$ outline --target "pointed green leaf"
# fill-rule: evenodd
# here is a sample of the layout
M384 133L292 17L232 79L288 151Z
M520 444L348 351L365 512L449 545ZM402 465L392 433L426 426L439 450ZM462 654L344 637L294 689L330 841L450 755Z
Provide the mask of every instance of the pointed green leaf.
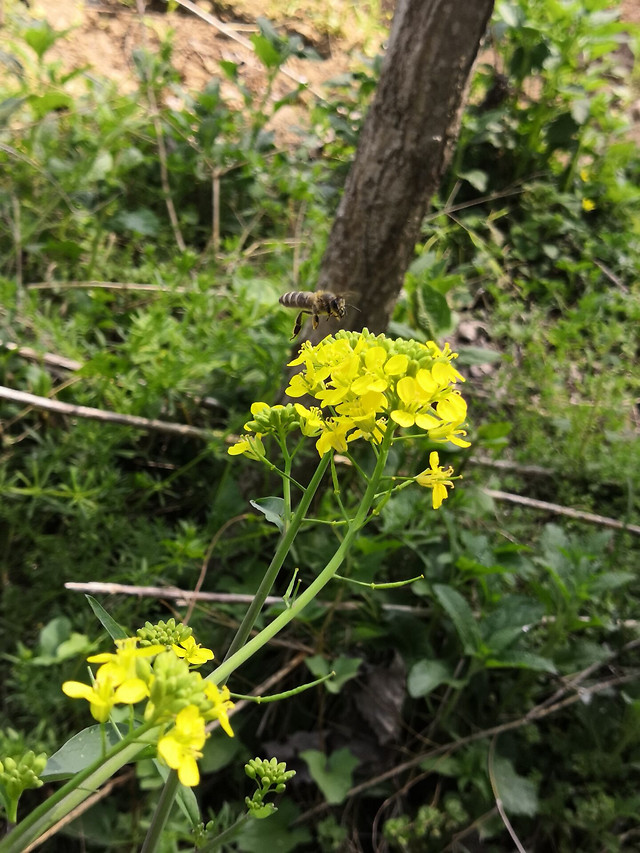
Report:
M109 614L92 595L86 595L87 600L96 617L114 641L118 639L124 639L129 636L124 630Z
M523 815L534 818L538 810L538 798L535 784L527 778L518 775L509 759L496 756L492 763L493 781L502 802L507 813L513 815Z
M479 648L481 639L479 630L467 601L454 589L447 585L434 585L433 590L438 600L451 619L462 643L465 653L471 655L475 654Z
M272 496L254 500L250 500L250 504L261 513L263 513L267 521L276 525L281 532L284 528L284 524L283 520L284 512L284 499Z

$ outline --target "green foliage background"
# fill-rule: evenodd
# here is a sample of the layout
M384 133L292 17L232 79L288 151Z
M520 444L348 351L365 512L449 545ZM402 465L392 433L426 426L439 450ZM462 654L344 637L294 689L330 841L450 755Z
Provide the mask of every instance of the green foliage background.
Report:
M383 583L425 574L405 591L337 585L270 654L243 669L233 688L246 693L302 650L314 675L336 668L340 679L283 705L248 709L235 719L237 740L210 739L199 796L204 814L223 830L244 807L243 760L272 752L299 772L276 816L248 830L224 849L265 850L265 831L278 850L367 850L384 839L389 849L429 853L453 848L507 851L514 846L496 809L497 796L527 851L625 851L638 844L640 703L637 681L638 537L495 502L483 489L495 487L639 525L640 448L637 419L640 300L640 157L628 134L629 71L618 67L636 48L635 34L602 1L521 0L497 4L486 60L477 69L456 155L429 216L389 333L452 340L468 377L473 451L444 454L466 477L437 515L422 496L406 490L393 499L359 541L344 573L359 581ZM337 82L311 110L298 146L277 147L267 123L282 103L254 100L233 63L223 63L220 77L236 85L242 108L229 106L216 79L199 93L181 92L168 38L156 55L136 53L140 91L123 97L108 82L81 72L64 75L46 54L60 34L12 11L0 93L0 352L1 384L61 401L211 429L208 441L58 415L2 400L3 438L0 492L3 656L0 754L55 748L88 721L61 693L61 681L84 676L83 656L105 642L90 610L64 583L95 580L193 589L207 557L206 591L250 594L256 589L278 533L247 501L271 494L274 484L247 463L227 457L225 436L240 433L253 400L275 401L289 354L291 317L276 304L297 265L300 287L312 286L377 71L377 62ZM158 777L142 762L134 789L99 804L63 832L53 849L136 849L141 843ZM242 606L205 603L192 616L196 637L221 656ZM101 602L127 628L182 611L169 600L111 595ZM270 87L287 57L303 50L300 40L280 38L266 22L253 42ZM310 528L293 555L304 579L316 575L335 546L334 535L322 525ZM158 155L161 136L183 249L168 216ZM393 461L399 471L422 469L428 448L415 442ZM171 818L166 850L188 849L188 828L179 812ZM315 508L320 518L331 519L334 505L328 490ZM309 679L299 666L279 684L285 690ZM73 371L45 361L46 352L78 361ZM219 215L212 221L212 185L220 189ZM130 283L110 290L72 282ZM181 106L163 106L168 92L179 93ZM40 357L28 358L13 345L33 348ZM356 482L343 500L359 501ZM465 339L460 322L480 331Z

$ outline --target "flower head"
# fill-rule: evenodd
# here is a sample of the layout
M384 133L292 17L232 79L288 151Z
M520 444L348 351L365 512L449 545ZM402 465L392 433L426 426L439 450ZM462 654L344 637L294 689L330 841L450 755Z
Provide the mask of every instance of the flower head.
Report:
M315 397L320 405L311 419L308 409L296 403L296 409L309 435L321 433L316 444L320 456L332 449L344 453L348 442L362 437L375 443L379 442L384 432L383 424L402 427L416 427L425 431L433 441L450 441L461 446L468 446L461 426L466 418L466 404L454 385L464 379L451 363L456 356L447 345L442 350L434 343L421 344L414 341L394 340L365 331L359 333L340 331L335 336L329 336L315 346L305 342L290 366L302 366L302 371L293 376L286 393L293 397L308 395Z
M183 658L190 664L194 666L198 666L214 658L214 654L210 649L202 647L201 645L196 643L195 639L190 635L178 645L174 644L172 646L173 651L179 658Z
M197 761L202 755L201 751L206 739L205 722L198 709L195 705L188 705L176 715L174 727L158 741L157 749L159 755L169 767L178 771L179 780L183 785L191 787L197 785L199 781L199 772Z

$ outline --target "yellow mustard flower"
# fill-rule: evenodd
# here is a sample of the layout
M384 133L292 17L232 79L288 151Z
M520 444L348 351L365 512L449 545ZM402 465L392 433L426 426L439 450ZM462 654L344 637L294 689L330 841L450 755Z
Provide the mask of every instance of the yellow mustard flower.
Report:
M204 712L205 720L219 720L221 726L229 737L234 737L234 733L230 724L228 713L235 705L230 699L230 694L229 689L225 686L219 688L215 683L208 681L204 681L204 691L207 698L211 703L211 708Z
M211 650L196 643L194 636L189 636L178 645L174 644L172 646L173 651L178 657L183 658L191 665L198 666L210 660L214 660L214 654Z
M169 767L178 771L178 777L181 783L189 788L199 784L199 771L196 759L203 757L201 751L206 739L205 722L198 709L195 705L188 705L176 715L174 727L158 741L158 754Z
M583 198L581 203L582 209L586 212L592 212L596 207L596 203L592 200L587 198Z
M249 459L259 460L264 458L266 454L261 435L259 433L254 436L246 435L240 438L240 440L228 448L228 454L233 456L240 455L246 455Z
M77 681L67 681L62 684L62 691L71 698L82 698L89 702L91 714L96 721L103 723L107 721L116 702L114 685L110 679L105 678L100 681L96 680L92 686Z
M430 453L429 459L430 467L416 476L415 480L420 486L432 488L432 504L434 509L438 509L441 505L448 495L447 488L454 488L453 482L449 479L453 473L453 467L445 468L439 465L439 454L435 451Z

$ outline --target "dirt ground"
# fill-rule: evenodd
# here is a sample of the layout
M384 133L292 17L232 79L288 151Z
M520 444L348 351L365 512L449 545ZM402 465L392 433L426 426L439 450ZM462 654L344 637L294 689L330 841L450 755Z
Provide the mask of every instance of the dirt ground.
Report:
M248 38L259 29L254 21L262 14L271 19L280 32L298 35L321 56L321 61L290 59L286 66L286 74L279 76L274 93L276 99L295 88L299 81L305 81L314 94L322 94L324 83L379 52L386 36L394 4L393 0L368 3L348 0L233 0L229 3L202 1L189 10L181 8L171 12L159 12L147 7L143 18L136 9L136 0L57 0L32 4L29 11L17 0L2 0L6 14L33 15L46 18L55 29L69 29L68 37L57 42L47 55L48 59L58 59L66 70L88 65L97 75L109 78L124 92L134 90L137 85L132 59L134 49L141 46L152 49L173 30L173 62L187 90L201 90L212 77L219 76L218 61L226 60L241 64L242 79L252 91L259 92L264 84L263 69L253 52ZM276 115L275 131L286 138L286 129L297 122L301 107L285 107ZM640 0L621 0L622 20L640 24ZM634 138L640 141L640 91L636 91L635 103L631 108ZM230 85L223 83L223 94L232 105L238 92ZM622 60L630 75L633 61L630 51ZM370 7L379 10L382 19L372 22ZM153 0L161 8L165 7L162 0ZM0 50L4 40L0 29Z

